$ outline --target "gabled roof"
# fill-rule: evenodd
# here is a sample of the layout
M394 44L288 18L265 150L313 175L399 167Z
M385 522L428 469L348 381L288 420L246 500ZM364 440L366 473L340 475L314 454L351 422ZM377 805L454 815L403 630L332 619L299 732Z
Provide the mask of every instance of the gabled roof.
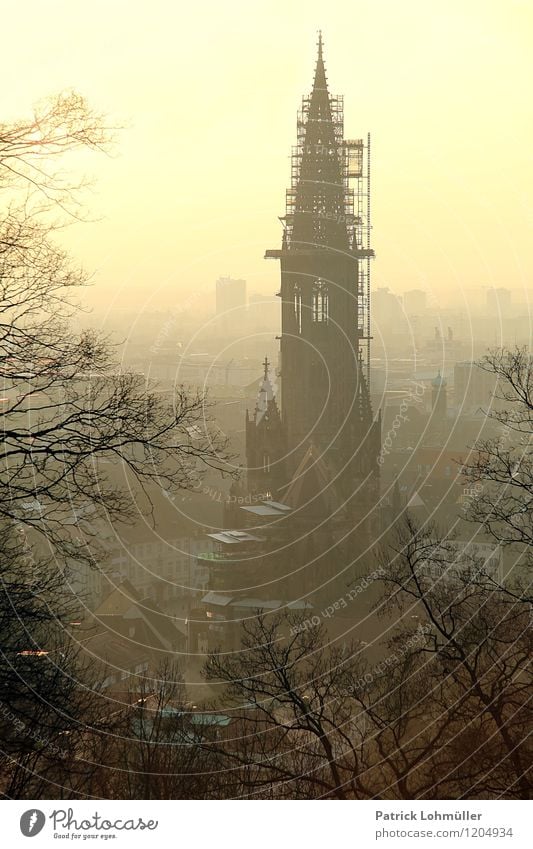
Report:
M423 501L419 495L417 491L414 491L407 504L407 508L413 508L426 507Z
M130 670L136 666L149 661L149 652L145 646L115 634L111 634L105 627L93 634L83 642L83 650L89 659L111 666L111 670Z
M114 588L92 615L96 625L105 627L110 634L117 635L136 644L141 644L147 649L171 651L184 643L184 636L174 624L171 617L162 612L152 599L142 598L129 581L124 580ZM133 624L135 628L135 637L129 637L129 629Z
M270 505L264 504L258 504L260 505L248 506L244 506L240 508L240 509L258 516L270 516L274 517L276 516L285 515L283 511L277 509Z
M266 500L262 502L265 506L279 510L283 512L289 512L292 508L287 505L280 502L275 501L271 500Z
M226 544L237 544L245 542L255 541L260 542L264 540L262 538L244 531L232 530L228 530L215 533L206 534L207 536L219 542Z
M98 617L104 615L126 615L134 604L140 602L141 598L140 594L127 579L122 579L103 600L99 606L93 613Z
M202 597L201 602L205 604L209 604L218 605L223 607L227 605L232 601L232 597L211 591L209 591L206 595Z

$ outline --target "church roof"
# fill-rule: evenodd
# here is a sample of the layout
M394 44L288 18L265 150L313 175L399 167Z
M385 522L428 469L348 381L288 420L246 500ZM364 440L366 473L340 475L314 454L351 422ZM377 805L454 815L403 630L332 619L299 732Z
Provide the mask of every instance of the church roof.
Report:
M332 504L331 474L321 455L311 442L307 450L295 472L282 501L293 509L299 509L309 507L315 512L321 510L326 515L331 512Z
M95 616L118 615L126 615L134 605L138 604L141 600L141 596L139 593L127 579L122 578L119 584L113 588L100 604L95 611Z
M103 627L112 635L138 643L145 649L154 650L170 650L183 643L183 636L169 616L161 611L153 600L141 596L129 581L123 579L106 597L94 612L90 614L89 620L94 627ZM135 627L135 638L128 637L129 628L133 623Z
M413 508L426 507L423 501L416 490L412 495L407 504L407 508Z

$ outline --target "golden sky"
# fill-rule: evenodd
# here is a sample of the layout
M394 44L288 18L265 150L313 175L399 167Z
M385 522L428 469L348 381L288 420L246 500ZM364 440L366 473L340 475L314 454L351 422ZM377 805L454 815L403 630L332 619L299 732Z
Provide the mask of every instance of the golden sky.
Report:
M329 3L299 0L172 2L168 0L47 0L28 0L5 9L2 54L3 120L27 113L36 100L65 88L74 88L124 126L114 158L88 158L87 169L97 180L96 191L88 201L99 222L70 229L66 241L77 258L96 273L90 299L97 307L176 308L192 296L200 305L220 274L247 278L251 292L275 293L279 280L279 264L263 260L264 249L279 246L290 153L301 95L310 89L315 61L317 29L322 28L330 92L344 94L346 137L372 132L373 164L374 285L388 285L396 292L425 287L439 303L464 302L483 286L507 286L524 300L533 256L532 137L533 3L524 0L449 0L437 4L421 0L335 0Z

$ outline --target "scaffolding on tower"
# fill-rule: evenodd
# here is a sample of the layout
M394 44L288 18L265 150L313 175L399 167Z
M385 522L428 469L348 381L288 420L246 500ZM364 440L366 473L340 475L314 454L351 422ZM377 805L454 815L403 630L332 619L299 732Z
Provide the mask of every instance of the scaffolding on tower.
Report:
M323 67L325 89L315 87L311 95L303 97L297 120L297 143L292 149L291 164L291 186L286 191L286 214L280 217L283 228L282 251L270 250L265 253L267 257L278 258L287 250L326 246L349 251L357 262L357 326L354 330L355 345L369 385L370 373L371 317L370 291L371 259L375 256L371 244L370 151L370 134L364 139L344 139L344 96L329 94ZM327 110L322 100L320 109L312 98L318 93L324 93L327 98ZM319 128L311 137L323 138L317 144L309 141L309 128ZM322 62L322 42L319 36L319 62ZM324 135L320 131L320 124L324 124ZM297 221L300 229L296 235Z
M370 380L371 306L371 291L370 287L371 269L371 259L375 256L371 244L370 149L370 133L366 139L348 139L343 142L344 150L347 221L353 221L352 249L357 256L358 270L358 324L357 331L359 351L364 364L368 385Z

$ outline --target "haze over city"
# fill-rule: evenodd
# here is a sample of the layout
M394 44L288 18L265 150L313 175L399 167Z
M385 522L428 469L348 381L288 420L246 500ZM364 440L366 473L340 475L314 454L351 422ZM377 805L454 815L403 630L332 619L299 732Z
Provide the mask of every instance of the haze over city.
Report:
M295 120L294 105L307 86L317 29L323 29L332 91L344 90L348 138L370 129L373 143L373 219L377 257L373 280L400 293L411 288L427 288L440 305L468 309L480 287L506 286L516 292L516 301L527 304L530 293L527 271L532 259L531 173L528 165L533 119L522 88L533 72L530 45L533 11L529 2L454 1L435 7L422 1L337 3L329 10L318 2L175 5L164 2L74 4L55 0L45 5L31 2L32 27L27 26L28 6L11 9L9 33L0 61L11 82L3 98L5 120L26 116L34 102L66 87L77 89L124 130L119 132L112 159L77 156L74 166L95 177L95 195L88 201L91 214L102 219L92 226L73 228L66 240L70 249L96 275L88 301L105 314L111 309L154 309L171 306L200 289L209 305L212 281L224 273L246 278L253 289L269 295L276 286L274 267L263 262L263 247L279 236L276 214L281 214ZM23 71L11 74L22 52Z
M9 81L0 116L0 623L0 798L39 801L40 808L7 809L17 837L116 837L123 831L156 831L162 846L185 821L188 842L216 842L224 831L237 849L250 841L253 815L197 821L186 806L148 806L148 802L344 800L358 806L358 846L404 839L518 837L532 789L531 710L533 487L533 367L530 311L533 215L529 92L533 6L524 2L369 2L175 5L167 0L81 4L54 1L11 9L0 65ZM289 807L284 842L339 843L346 828L342 812L321 840ZM68 800L69 807L43 811L54 800ZM116 818L103 821L96 799Z

